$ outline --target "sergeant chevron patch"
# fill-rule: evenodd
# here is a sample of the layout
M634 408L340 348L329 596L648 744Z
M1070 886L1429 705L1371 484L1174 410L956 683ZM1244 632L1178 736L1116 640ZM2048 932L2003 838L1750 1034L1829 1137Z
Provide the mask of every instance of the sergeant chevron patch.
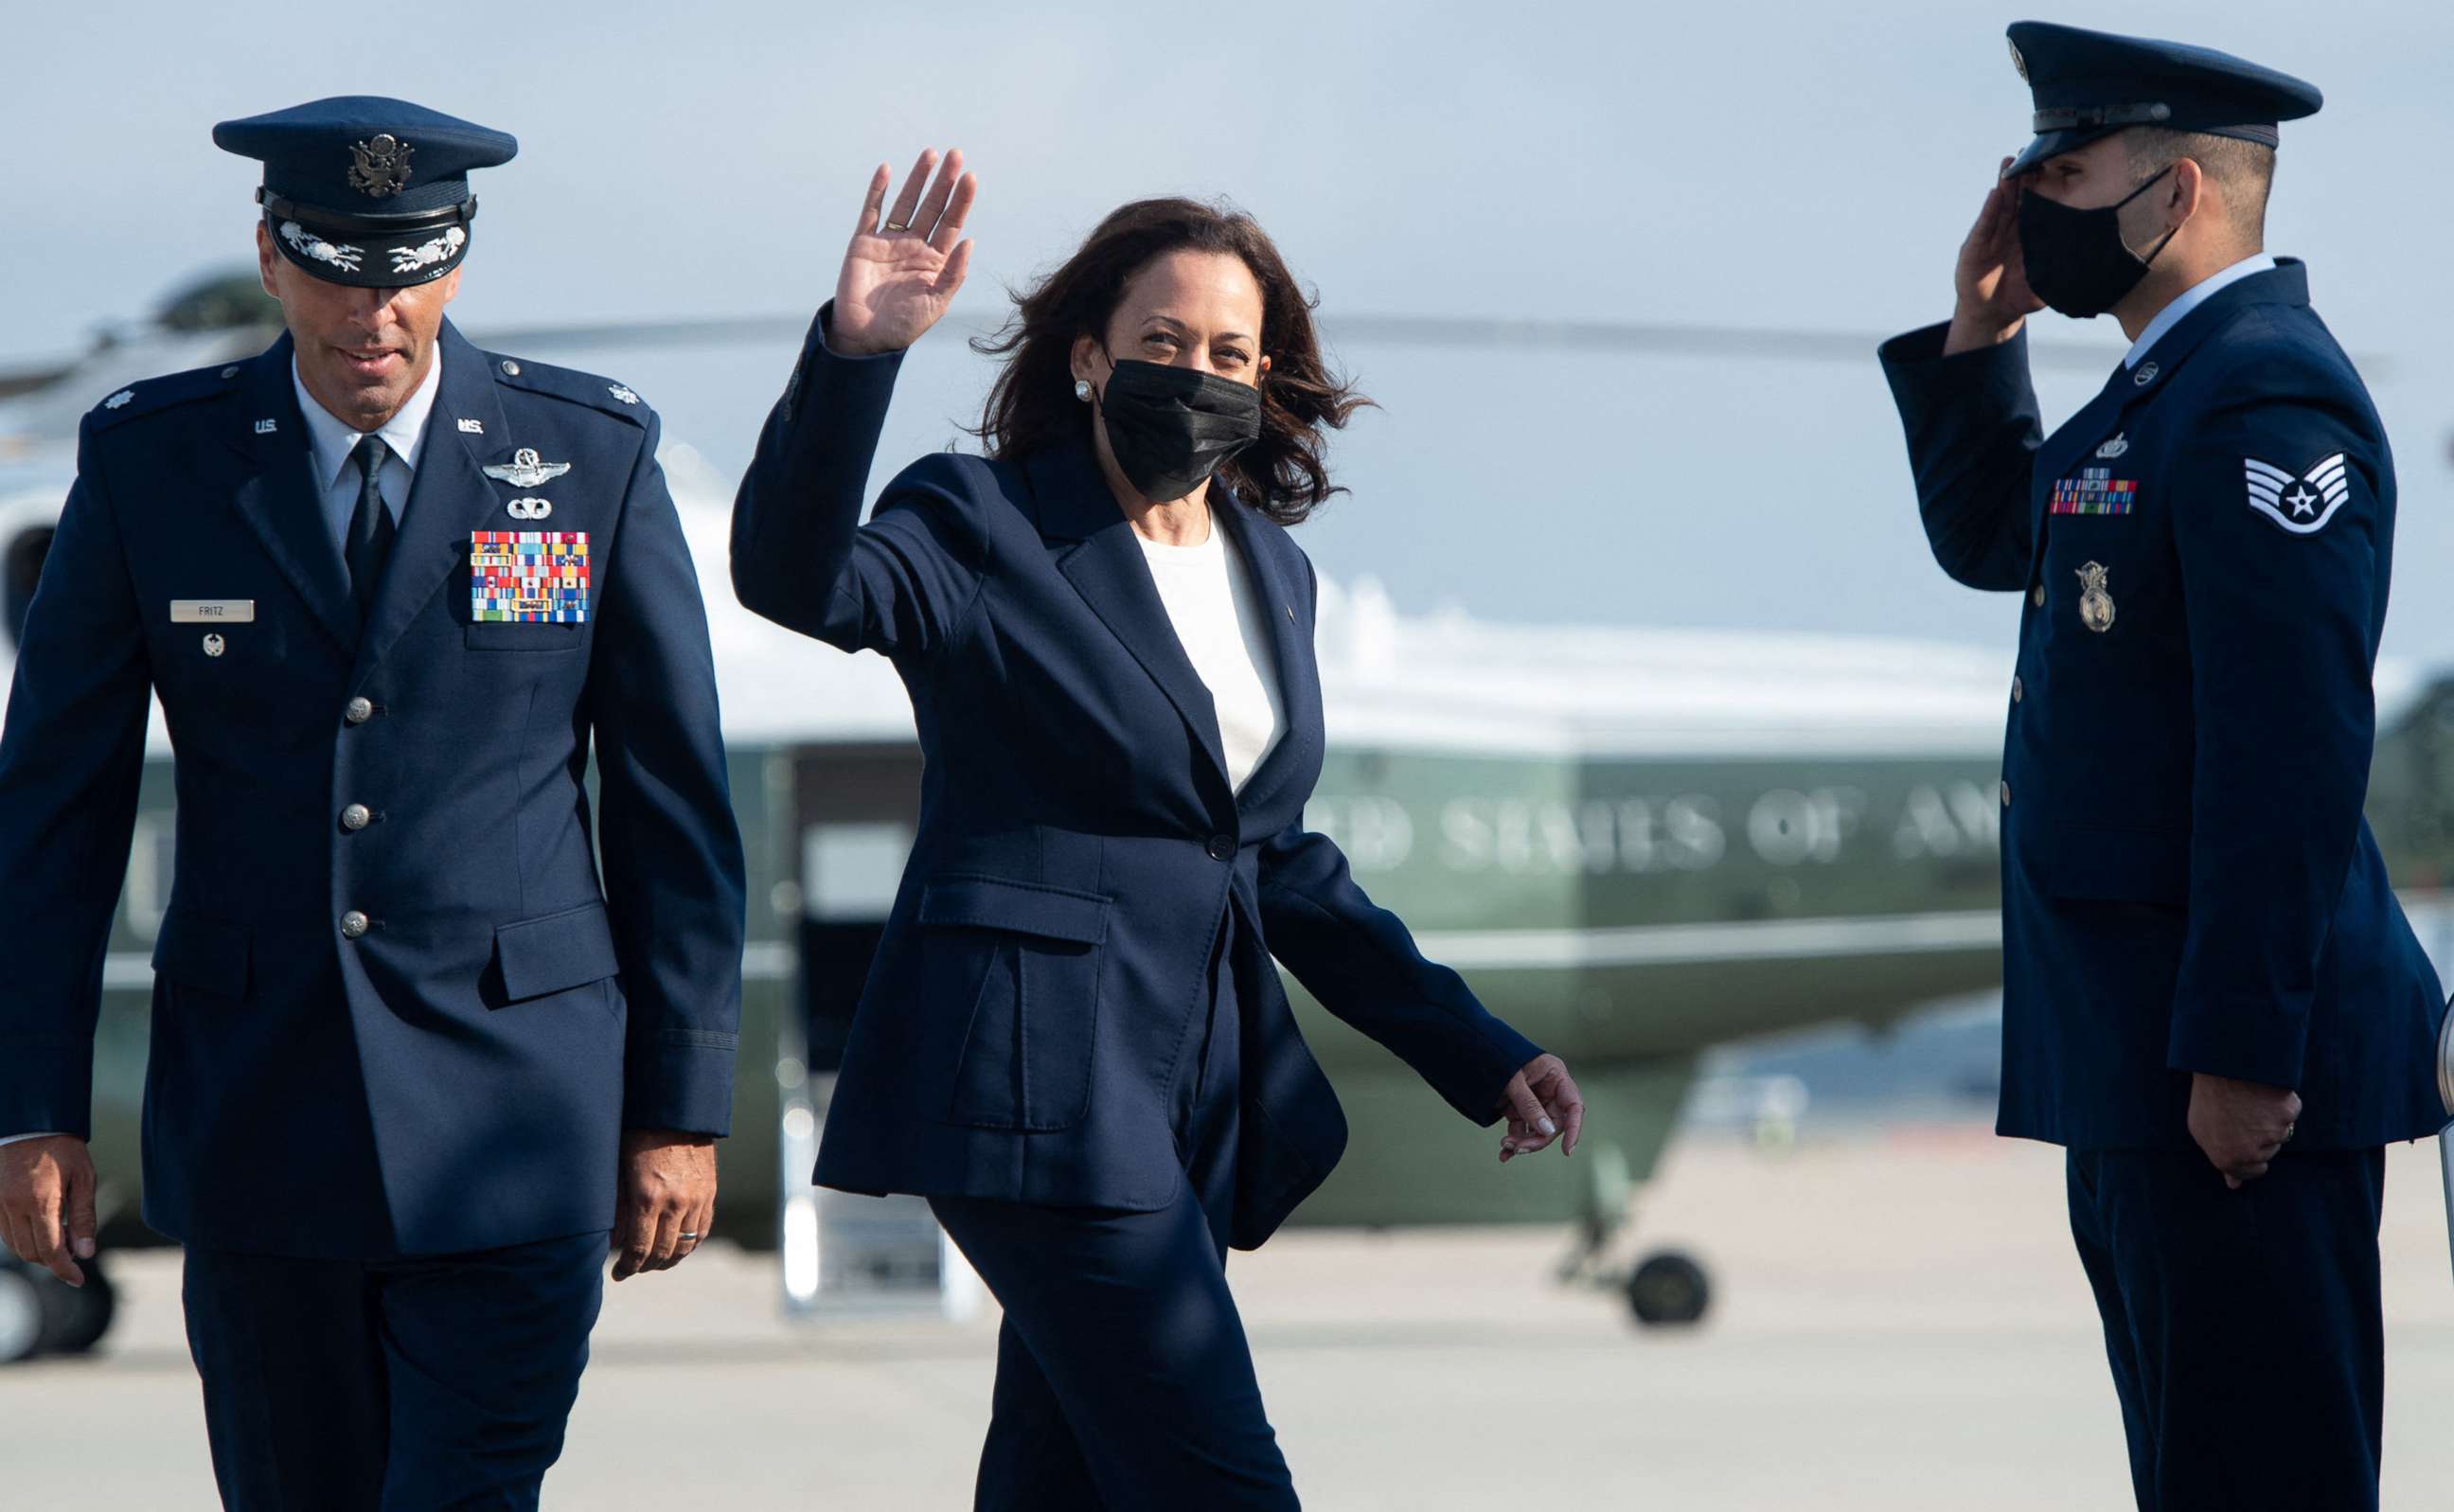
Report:
M2243 458L2248 505L2289 533L2305 535L2320 531L2350 497L2345 456L2340 453L2324 457L2300 476L2255 458Z

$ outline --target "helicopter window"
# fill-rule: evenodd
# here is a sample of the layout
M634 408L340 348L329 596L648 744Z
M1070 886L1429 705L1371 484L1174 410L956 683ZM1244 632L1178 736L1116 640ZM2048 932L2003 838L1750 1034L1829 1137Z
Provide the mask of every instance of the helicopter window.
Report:
M48 526L22 532L8 547L5 563L5 584L8 636L12 647L21 638L30 607L54 534L53 528Z

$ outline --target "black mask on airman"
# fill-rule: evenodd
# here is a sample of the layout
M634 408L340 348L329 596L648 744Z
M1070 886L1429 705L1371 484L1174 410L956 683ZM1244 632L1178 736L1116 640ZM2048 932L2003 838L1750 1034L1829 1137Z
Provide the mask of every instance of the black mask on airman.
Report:
M2120 229L2119 212L2171 171L2168 165L2115 205L2088 210L2074 209L2028 190L2020 200L2018 228L2028 285L2041 300L2059 312L2074 318L2092 318L2112 309L2140 283L2179 228L2169 231L2143 258L2126 247Z

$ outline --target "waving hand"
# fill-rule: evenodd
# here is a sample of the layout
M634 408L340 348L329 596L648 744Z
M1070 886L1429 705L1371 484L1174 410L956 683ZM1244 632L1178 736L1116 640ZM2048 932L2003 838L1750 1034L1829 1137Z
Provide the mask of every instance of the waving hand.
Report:
M977 191L976 175L963 171L960 150L949 151L941 161L934 149L923 151L890 210L880 213L892 177L884 164L874 171L838 278L828 345L845 354L876 353L909 347L937 322L965 279L974 247L961 233Z

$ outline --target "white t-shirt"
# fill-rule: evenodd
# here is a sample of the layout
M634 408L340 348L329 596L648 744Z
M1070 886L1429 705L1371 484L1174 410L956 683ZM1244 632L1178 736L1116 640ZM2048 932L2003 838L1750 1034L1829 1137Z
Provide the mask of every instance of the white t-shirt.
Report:
M1283 731L1284 711L1266 626L1245 563L1214 519L1207 540L1197 546L1171 546L1137 534L1162 601L1185 653L1212 696L1231 783L1238 792L1278 740Z

